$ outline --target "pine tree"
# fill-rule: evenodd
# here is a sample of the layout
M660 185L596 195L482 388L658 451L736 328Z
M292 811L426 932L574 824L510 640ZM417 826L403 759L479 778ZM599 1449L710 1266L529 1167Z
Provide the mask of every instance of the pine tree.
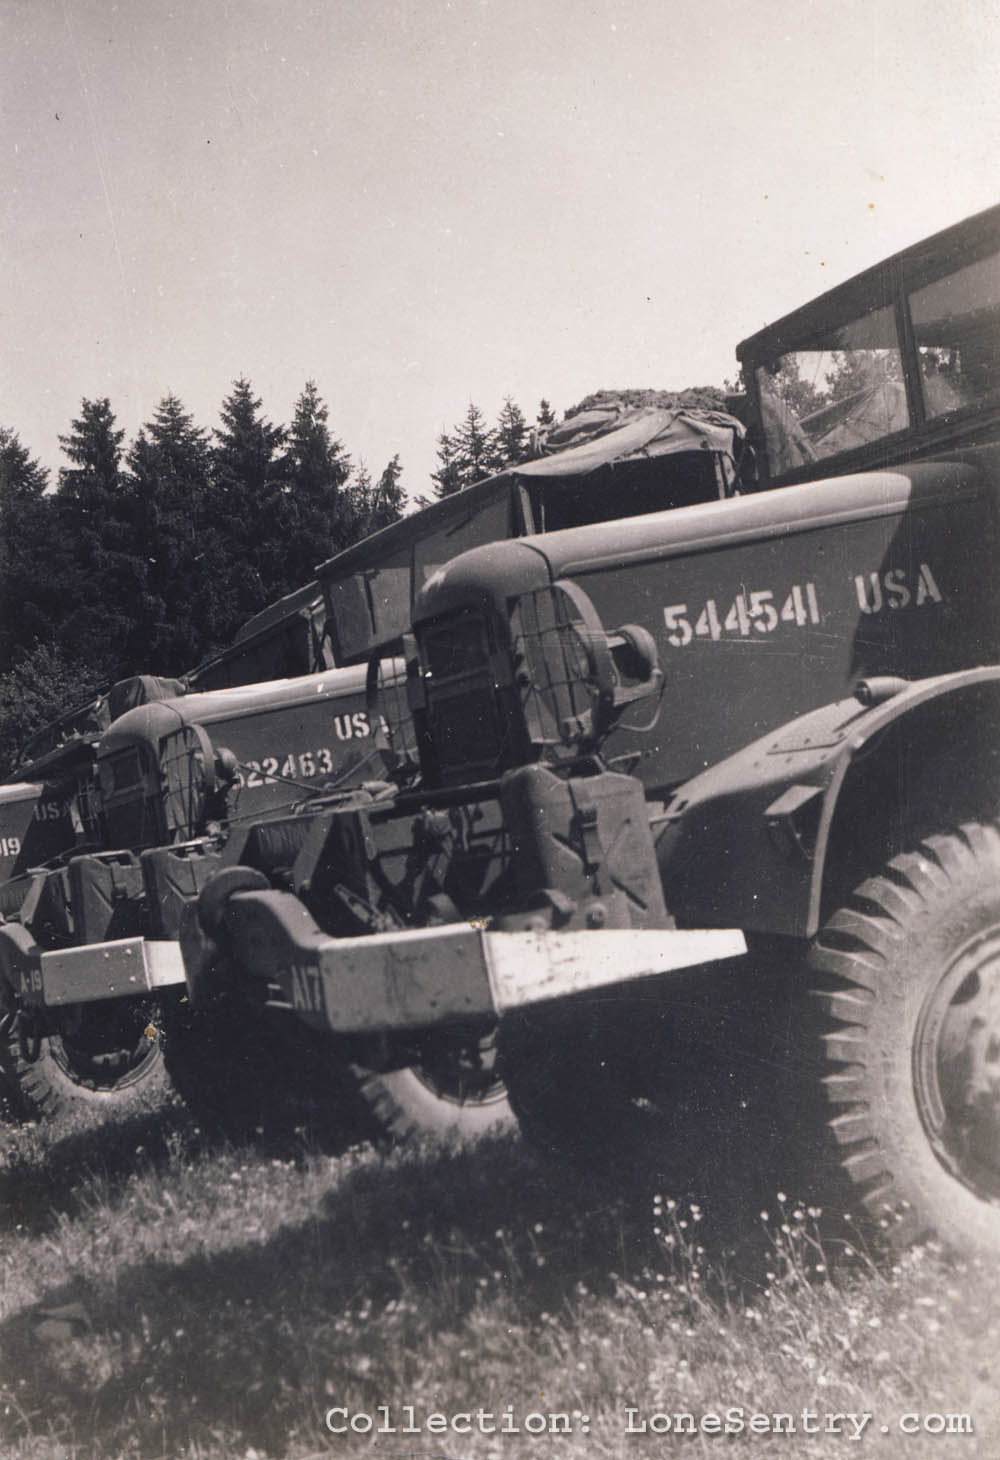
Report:
M501 409L494 434L495 440L495 471L499 471L522 462L528 456L528 429L526 420L520 408L511 397L507 396Z
M374 532L402 518L405 492L400 483L402 471L398 454L385 466L374 491L367 532Z
M135 553L122 470L123 431L118 429L107 397L96 401L83 400L79 417L73 421L71 433L58 439L72 466L61 469L54 504L53 538L49 545L48 611L64 650L101 677L111 679L126 671L133 596L141 586L141 565Z
M350 473L350 460L341 442L332 439L328 425L329 412L314 381L310 380L305 385L296 403L292 422L286 434L287 447L286 462L294 468L296 489L317 499L325 506L329 504L330 494L346 483Z
M351 463L342 443L332 438L328 424L328 409L319 395L315 382L308 380L296 404L293 419L287 433L287 450L282 464L283 484L287 499L288 532L285 544L285 578L291 588L309 580L317 563L345 547L352 539L352 507L344 490L350 477Z
M59 495L66 501L74 500L90 510L102 512L120 496L123 431L117 429L108 397L96 401L82 400L80 417L72 422L72 432L68 435L59 437L60 445L74 466L61 469L59 475Z
M35 460L31 458L15 432L0 427L0 514L24 501L37 500L44 492L48 483L48 472Z
M0 775L6 775L16 768L18 753L30 736L52 721L69 707L83 703L97 695L102 687L100 677L55 643L34 643L18 651L10 668L0 675Z
M182 673L232 635L236 595L228 543L215 520L211 453L206 430L196 426L177 398L169 394L160 402L151 421L142 428L128 454L129 483L135 541L143 563L143 586L136 600L129 656L133 668L164 674Z
M51 537L52 500L44 496L49 474L30 455L13 431L0 427L0 673L9 668L18 649L51 635L52 625L38 601L38 590L48 582L47 551Z
M536 416L536 427L547 427L555 423L555 414L550 404L547 399L542 398L539 404L538 412Z
M471 485L492 475L495 458L495 433L486 426L485 418L479 408L471 401L465 416L456 431L455 436L459 466L463 487Z
M222 426L215 431L216 443L212 451L215 524L227 537L233 558L239 562L236 586L236 620L246 619L286 590L283 540L290 516L283 491L279 450L285 438L284 429L273 425L261 415L261 400L255 397L248 379L239 378L220 409Z
M276 470L277 453L285 438L284 428L274 426L260 414L262 401L255 397L249 381L242 377L234 382L232 392L224 401L220 410L222 427L215 430L216 444L213 450L214 474L217 483L231 498L231 505L244 512L251 504L262 504L275 493L278 477Z
M496 474L498 460L496 432L487 428L483 412L471 401L464 417L451 433L442 433L438 440L439 469L432 474L436 497L444 497Z
M461 489L464 484L461 479L456 444L448 433L443 432L439 435L437 445L438 469L431 473L431 479L434 484L434 494L436 498L443 498L452 494Z
M359 459L358 463L346 490L346 501L344 505L344 520L348 529L349 541L353 543L367 536L369 531L367 524L370 518L374 504L374 487L370 471L363 459Z

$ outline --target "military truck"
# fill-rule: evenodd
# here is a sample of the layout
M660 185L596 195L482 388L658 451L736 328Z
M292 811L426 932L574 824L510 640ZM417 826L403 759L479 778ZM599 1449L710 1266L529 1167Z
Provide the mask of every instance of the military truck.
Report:
M630 394L599 393L565 420L537 434L531 459L437 502L369 536L321 564L314 580L265 608L240 628L231 647L205 660L184 677L190 687L204 690L306 674L364 660L368 651L356 641L359 622L369 624L365 642L383 645L407 629L416 592L438 564L476 544L580 523L605 520L734 495L753 485L744 425L718 391L640 392L645 404L629 404Z
M209 1000L219 983L329 1032L332 1049L378 1051L387 1071L461 1028L471 1040L499 1027L500 1068L523 1127L549 1147L656 1168L681 1186L697 1182L699 1161L792 1160L810 1196L864 1213L900 1242L933 1230L956 1243L1000 1250L1000 840L996 735L1000 705L1000 606L995 569L1000 524L1000 209L991 209L887 261L744 343L739 352L754 414L761 481L782 489L476 548L446 563L423 584L404 643L406 683L380 674L377 645L369 669L397 794L383 803L315 806L288 820L281 848L230 840L185 918L181 942L192 998Z
M173 1079L204 1119L216 1115L234 1132L273 1115L275 1084L294 1085L304 1064L316 1069L315 1089L328 1084L291 1020L260 1032L250 1061L252 1019L244 1009L234 1068L231 1030L221 1036L207 1013L179 1019L173 992L184 988L176 925L182 900L171 879L181 867L193 890L207 861L200 843L187 854L155 859L152 851L223 828L229 839L260 816L282 815L309 798L337 796L382 776L382 757L372 734L364 665L338 668L340 635L362 634L352 659L364 661L373 631L396 642L409 620L412 598L424 575L468 545L574 518L591 519L737 491L744 433L733 416L679 402L674 409L629 410L611 401L564 429L558 444L578 443L445 500L333 559L319 571L332 611L317 600L318 584L306 585L243 626L232 647L179 681L138 676L68 713L33 739L14 780L0 791L0 1071L32 1110L48 1110L67 1097L105 1101L160 1076L160 1029L169 1024ZM489 1039L470 1053L451 1042L430 1066L359 1077L383 1124L460 1127L466 1133L504 1117L507 1107ZM297 677L247 684L282 671ZM335 1082L337 1098L353 1080Z
M335 667L329 639L325 634L325 610L319 584L313 580L256 614L239 628L231 645L202 661L184 676L188 689L208 690L306 675Z
M171 920L180 893L168 881L151 889L143 879L140 852L204 832L219 819L259 818L316 788L370 779L371 733L366 717L365 671L353 669L203 694L187 693L182 682L143 676L122 682L88 706L34 736L17 778L0 787L0 991L3 1022L0 1062L8 1100L35 1113L49 1113L66 1099L103 1102L161 1077L162 999L183 987L183 969ZM57 988L43 953L100 944L93 984L70 978ZM117 754L117 725L139 722L158 759L153 767L138 753ZM290 734L311 747L293 757L271 755ZM216 753L205 729L227 748Z
M395 650L398 616L379 614L394 580L376 580L344 619L345 657L369 655L367 690L385 776L393 786L317 796L240 826L174 820L175 841L141 853L147 883L162 900L175 857L197 865L173 903L191 1010L223 1010L232 1046L243 1009L315 1032L332 1068L374 1071L387 1082L401 1069L482 1069L493 1047L519 1120L539 1142L610 1162L645 1163L679 1184L695 1184L701 1157L745 1162L768 1142L809 1166L810 1194L861 1208L900 1239L927 1231L997 1250L997 857L995 734L1000 666L995 575L1000 387L996 355L1000 208L961 224L856 279L741 346L762 484L780 489L477 547L432 570L415 599L400 674L376 642L383 632ZM132 710L104 738L110 784L134 828L170 782L162 744ZM42 983L92 992L100 942L41 954ZM226 760L192 725L172 765ZM113 771L117 757L155 769L149 781ZM413 559L394 566L408 596L414 585Z

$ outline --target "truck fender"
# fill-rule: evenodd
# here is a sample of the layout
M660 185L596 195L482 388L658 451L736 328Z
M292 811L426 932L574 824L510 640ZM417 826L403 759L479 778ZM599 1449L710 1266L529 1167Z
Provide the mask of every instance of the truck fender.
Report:
M827 792L814 861L807 932L811 937L863 878L877 874L891 858L911 847L923 837L955 826L966 819L995 819L1000 811L1000 665L914 683L875 710L841 757Z
M653 825L667 908L682 927L743 927L747 932L811 938L839 894L862 879L934 822L998 807L1000 739L985 727L1000 723L1000 666L989 666L913 682L878 680L860 683L854 696L822 707L785 724L682 785Z

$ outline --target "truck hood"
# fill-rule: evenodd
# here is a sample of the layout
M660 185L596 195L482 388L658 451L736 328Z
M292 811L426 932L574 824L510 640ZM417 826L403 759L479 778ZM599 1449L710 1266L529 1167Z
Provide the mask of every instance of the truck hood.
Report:
M541 583L600 569L624 569L651 559L670 559L755 539L772 539L869 517L889 516L912 507L954 502L959 496L980 494L984 489L984 474L975 452L958 459L925 462L889 470L873 471L778 489L744 497L709 502L622 520L573 528L475 548L445 565L426 582L415 607L414 621L440 616L456 607L489 597L512 596L540 587Z

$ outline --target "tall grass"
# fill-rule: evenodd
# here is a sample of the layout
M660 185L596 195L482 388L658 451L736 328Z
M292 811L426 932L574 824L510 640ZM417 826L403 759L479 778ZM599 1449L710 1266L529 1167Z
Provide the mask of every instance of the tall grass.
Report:
M704 1415L742 1405L745 1415L873 1413L860 1445L880 1455L994 1460L1000 1453L1000 1403L994 1370L1000 1332L1000 1280L987 1264L922 1247L897 1260L868 1253L809 1206L776 1192L767 1211L716 1224L706 1195L703 1210L656 1191L637 1204L556 1170L511 1135L464 1147L326 1154L303 1141L284 1150L211 1147L175 1106L49 1128L9 1130L1 1138L0 1421L11 1460L155 1457L189 1460L434 1455L456 1460L684 1455L831 1457L859 1448L843 1434L628 1434L626 1407L636 1424L658 1413ZM374 1415L383 1403L401 1430L409 1404L419 1427L430 1413L509 1412L520 1433L331 1434L323 1422L328 1409ZM973 1434L900 1435L898 1419L907 1414L970 1414ZM569 1433L526 1434L525 1415L566 1414Z

